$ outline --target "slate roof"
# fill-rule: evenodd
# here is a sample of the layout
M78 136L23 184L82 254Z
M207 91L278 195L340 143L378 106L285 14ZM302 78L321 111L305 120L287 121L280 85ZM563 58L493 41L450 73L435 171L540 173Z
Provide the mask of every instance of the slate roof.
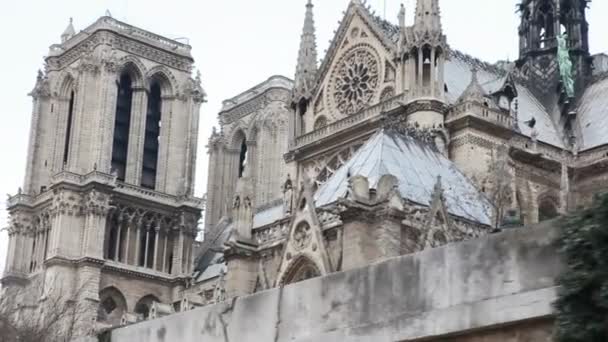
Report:
M453 51L450 59L446 62L445 69L445 82L448 88L447 97L448 103L453 104L459 99L470 83L472 75L472 69L476 68L479 82L486 93L490 94L501 88L507 78L506 71L468 56L457 51ZM522 134L531 137L532 129L524 123L534 117L536 120L536 129L539 133L538 140L554 146L563 148L564 144L560 132L546 109L524 85L516 83L518 95L518 126Z
M196 282L204 281L218 276L222 270L226 271L227 266L223 257L223 253L219 251L226 241L227 242L232 232L233 227L232 223L219 226L220 232L212 243L207 246L205 251L195 261L195 268L193 276Z
M253 229L258 228L272 223L283 218L283 206L282 204L259 212L254 215L253 220Z
M319 189L315 195L316 206L321 207L335 202L347 194L348 180L348 175L360 175L368 178L371 187L375 188L383 175L391 174L399 180L399 191L404 198L423 205L430 205L431 199L438 176L441 176L448 212L456 216L487 225L491 224L492 211L490 202L480 193L469 179L448 159L434 150L428 145L412 138L393 131L383 130L377 133L344 165L323 185Z
M583 140L580 147L584 150L600 146L608 143L608 77L599 80L587 88L580 102L578 110L579 118L578 118Z

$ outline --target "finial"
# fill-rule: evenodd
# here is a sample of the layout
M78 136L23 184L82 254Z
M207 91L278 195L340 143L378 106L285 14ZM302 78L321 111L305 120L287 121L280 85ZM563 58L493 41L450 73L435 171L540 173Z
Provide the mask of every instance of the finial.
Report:
M110 9L106 9L105 16L108 17L112 18L112 15L110 11L108 10Z
M405 26L405 20L406 12L405 5L402 3L401 3L399 12L398 17L400 27L404 28Z
M75 30L73 26L73 19L71 16L69 19L69 23L67 27L61 36L61 41L62 43L66 41L75 35Z

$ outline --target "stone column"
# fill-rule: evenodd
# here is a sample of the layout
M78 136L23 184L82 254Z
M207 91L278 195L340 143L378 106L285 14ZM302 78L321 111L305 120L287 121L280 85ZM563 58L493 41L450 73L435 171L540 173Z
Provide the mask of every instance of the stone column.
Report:
M148 260L149 244L150 240L149 242L151 228L151 224L149 223L145 226L146 232L145 244L144 253L144 263L143 267L148 267Z
M132 219L127 219L129 220L126 220L127 231L126 236L126 241L124 245L125 246L124 251L124 262L125 264L129 264L130 241L131 231Z
M431 89L431 91L430 95L434 97L437 96L436 91L437 93L436 87L437 89L436 70L436 63L435 59L436 53L436 48L434 47L432 48L431 49L431 57L430 64L431 62L430 73L430 80L429 84Z
M417 55L418 61L418 70L416 71L417 75L417 81L418 79L417 86L418 88L422 87L424 83L423 76L423 67L424 63L423 56L424 54L422 46L418 51L418 57Z
M162 257L162 272L167 273L167 249L169 234L168 230L165 230L164 234L164 241Z
M131 184L140 185L141 174L142 170L146 115L147 107L147 94L145 88L141 87L133 87L132 105L131 112L131 117L129 134L127 162L125 182Z
M160 237L160 227L158 226L154 228L155 230L154 248L153 253L153 269L156 270L157 270L157 261L158 257L160 254L158 251L158 244Z
M171 128L173 120L173 107L176 100L174 96L162 96L161 109L161 114L159 144L158 156L157 163L156 190L162 192L166 192L167 188L167 179L169 171L168 165L171 148L169 145L171 141Z
M119 216L118 220L117 235L115 249L114 261L119 262L120 262L120 258L121 238L123 220L122 216Z
M184 236L183 231L181 227L179 228L177 243L176 244L174 239L173 249L174 247L173 259L172 274L178 275L182 275L182 267L181 269L182 263L183 254Z
M136 252L134 261L134 265L136 266L140 266L139 261L139 257L141 253L140 251L141 249L141 238L142 222L138 221L136 225Z

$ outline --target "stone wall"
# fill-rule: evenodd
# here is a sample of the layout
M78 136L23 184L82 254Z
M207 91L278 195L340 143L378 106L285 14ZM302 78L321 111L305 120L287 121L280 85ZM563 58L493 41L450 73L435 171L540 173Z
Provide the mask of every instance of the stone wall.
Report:
M456 341L460 342L499 341L517 342L550 340L552 304L555 298L554 280L561 267L554 243L557 233L556 229L547 224L537 227L510 231L397 258L362 268L310 280L212 306L202 308L118 329L112 332L112 342L221 341L418 341Z

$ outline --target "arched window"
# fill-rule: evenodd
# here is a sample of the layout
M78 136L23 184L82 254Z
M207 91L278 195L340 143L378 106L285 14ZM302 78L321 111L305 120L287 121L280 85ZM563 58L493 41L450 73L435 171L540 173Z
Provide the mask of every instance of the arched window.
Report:
M110 287L100 291L99 296L98 321L110 324L111 325L116 325L120 324L123 314L127 312L127 307L126 300L122 293L117 289L113 287Z
M326 117L322 116L316 119L314 126L314 130L317 130L326 126L327 126L327 121Z
M135 313L142 316L143 319L147 319L149 316L151 307L154 302L160 303L160 300L156 297L152 295L148 295L140 299L137 303L135 307Z
M548 39L555 37L555 24L554 19L553 8L549 2L545 2L538 8L537 23L539 30L539 40L541 48L544 48Z
M112 157L111 165L112 169L116 173L119 180L124 181L126 174L127 155L128 149L131 112L133 93L131 76L125 72L121 76L117 86L117 102L115 118Z
M70 142L72 130L75 95L74 91L71 91L69 100L68 109L66 128L65 140L63 158L63 164L67 164L69 156L70 148Z
M248 150L246 138L243 138L242 142L241 142L239 158L239 178L241 178L244 174L247 164L248 154Z
M119 233L119 223L117 217L114 215L108 217L107 222L106 235L104 253L104 257L105 259L118 261L118 257L117 253L119 246L118 247Z
M156 184L159 143L161 124L161 109L162 105L161 88L158 82L154 82L151 87L148 99L148 103L146 119L146 125L144 145L144 150L141 181L141 186L147 188L154 189Z
M433 63L431 59L431 48L430 46L426 46L424 47L423 48L423 67L422 74L423 86L430 86L431 82L431 71L433 67Z
M301 256L295 260L290 267L283 277L282 285L286 285L295 283L309 279L321 276L321 273L318 267L309 259L305 257Z
M559 216L556 201L550 198L545 198L539 202L538 210L538 214L539 222L544 222L542 221L550 220Z
M302 135L306 133L305 116L305 115L307 111L307 103L305 99L303 99L299 102L298 107L298 118L297 116L298 123L298 135Z

